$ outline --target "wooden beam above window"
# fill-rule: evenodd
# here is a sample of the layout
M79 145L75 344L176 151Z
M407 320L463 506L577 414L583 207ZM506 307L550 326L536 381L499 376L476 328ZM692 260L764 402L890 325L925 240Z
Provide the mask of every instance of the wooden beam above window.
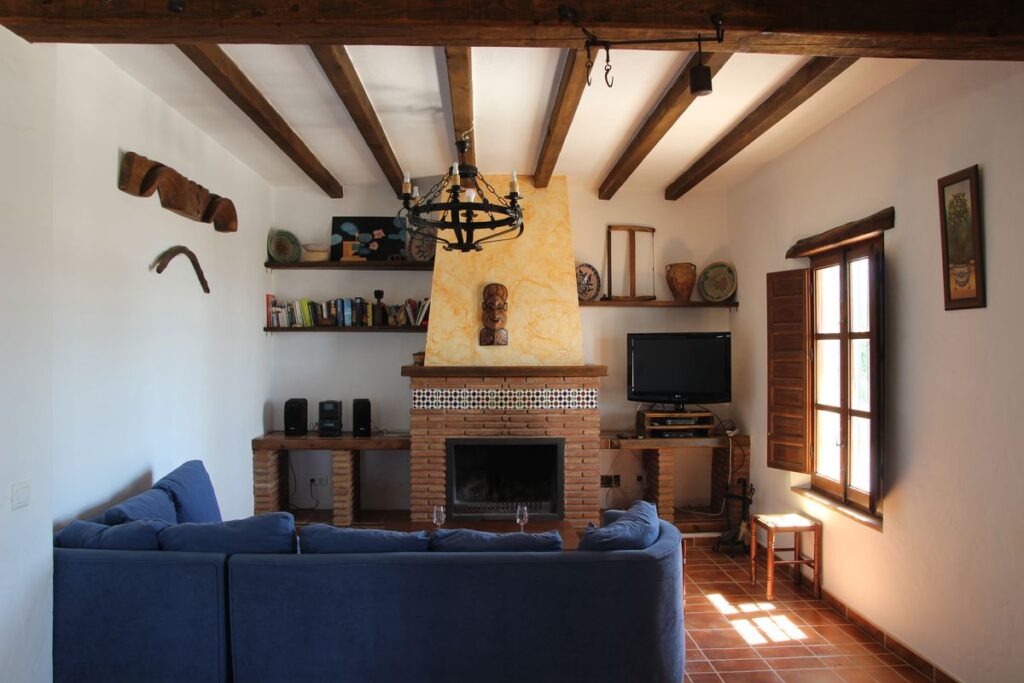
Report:
M665 189L665 198L671 200L678 199L709 176L816 93L856 61L850 58L816 57L810 60L764 101L712 146L710 150L688 168Z
M387 136L345 47L337 46L315 45L310 48L320 64L325 74L355 123L380 168L397 195L401 195L403 171L389 142Z
M331 198L343 198L342 184L333 176L234 62L219 46L207 44L181 44L177 47L308 176Z
M534 186L538 188L547 187L583 93L589 71L586 65L586 52L582 49L566 50L565 60L559 80L554 93L552 106L534 175Z
M470 133L471 143L466 155L466 163L476 166L476 134L471 132L474 127L474 119L472 77L472 59L470 47L445 47L445 53L455 140L461 139L464 134Z
M895 217L895 207L888 207L868 217L850 222L813 236L801 239L792 245L786 253L787 258L806 257L834 249L849 246L853 244L871 239L894 227Z
M695 52L681 68L675 79L657 104L645 118L600 186L598 195L600 199L610 200L617 191L631 175L656 145L696 99L690 90L690 70L696 63L698 56ZM705 65L711 69L712 75L717 74L719 70L732 57L728 52L710 53L704 60Z
M0 0L0 23L29 41L99 43L171 43L205 41L223 43L322 44L422 45L580 47L584 41L578 28L559 18L558 5L568 4L577 10L582 24L605 40L656 38L691 35L698 31L711 32L709 16L717 4L695 0L652 0L640 3L607 0L506 0L498 4L471 0L410 0L385 7L377 0L322 1L316 0L235 0L231 2L127 0L105 2L74 0ZM960 3L931 3L918 0L825 0L815 3L733 0L716 6L724 13L726 34L723 51L837 56L1009 60L1024 60L1024 6L1004 0L976 0L968 7Z

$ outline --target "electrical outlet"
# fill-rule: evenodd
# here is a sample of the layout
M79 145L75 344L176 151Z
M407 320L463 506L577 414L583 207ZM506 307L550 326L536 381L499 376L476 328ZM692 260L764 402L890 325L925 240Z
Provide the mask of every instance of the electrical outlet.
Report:
M621 486L621 476L617 474L612 476L612 487L616 488Z
M600 488L613 488L613 475L600 475Z
M31 487L30 482L26 481L13 483L11 486L11 511L25 508L29 506L31 493Z

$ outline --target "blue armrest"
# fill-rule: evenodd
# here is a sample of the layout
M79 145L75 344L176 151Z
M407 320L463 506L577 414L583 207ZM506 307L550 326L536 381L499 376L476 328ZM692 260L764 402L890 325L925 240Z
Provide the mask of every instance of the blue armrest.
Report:
M122 681L217 683L227 681L227 640L224 554L70 549L54 549L54 610L53 651L54 681L85 682Z

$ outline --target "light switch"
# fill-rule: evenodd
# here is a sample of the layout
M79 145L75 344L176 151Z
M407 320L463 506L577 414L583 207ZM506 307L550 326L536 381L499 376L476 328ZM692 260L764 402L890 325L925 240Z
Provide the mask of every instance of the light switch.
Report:
M16 510L28 507L30 502L31 484L27 481L13 483L11 486L11 509Z

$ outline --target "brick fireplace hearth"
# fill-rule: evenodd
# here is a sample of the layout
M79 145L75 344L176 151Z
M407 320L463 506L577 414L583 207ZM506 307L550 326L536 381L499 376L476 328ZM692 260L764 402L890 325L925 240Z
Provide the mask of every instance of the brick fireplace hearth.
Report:
M411 447L410 461L411 477L410 512L412 521L430 521L434 505L444 505L446 501L446 439L458 437L559 437L565 439L564 464L564 514L567 521L582 529L589 522L599 522L599 476L600 420L598 410L599 380L608 373L605 366L486 367L406 366L401 372L410 379L413 396L410 425Z

